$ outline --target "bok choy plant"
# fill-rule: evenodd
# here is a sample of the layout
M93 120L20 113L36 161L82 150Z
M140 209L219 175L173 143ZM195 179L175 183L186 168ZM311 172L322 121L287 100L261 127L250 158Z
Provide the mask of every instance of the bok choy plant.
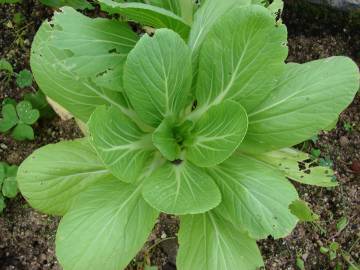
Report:
M63 216L56 235L56 254L64 270L122 270L139 251L150 233L160 212L178 215L180 219L179 244L177 267L184 270L198 269L213 270L255 269L264 265L256 241L270 236L280 238L289 234L299 220L289 211L289 205L298 200L298 193L289 180L311 185L330 187L338 185L332 179L332 169L311 166L305 162L310 156L290 147L310 138L336 121L340 112L350 104L359 87L359 70L349 58L339 56L313 61L305 64L285 63L288 54L286 26L276 22L271 10L248 0L206 1L187 20L170 10L141 3L127 3L99 0L101 7L109 13L116 13L155 29L154 35L145 34L139 38L124 21L102 18L90 19L67 6L40 27L32 46L31 65L35 80L46 94L87 125L89 134L85 138L48 145L36 151L20 165L17 178L22 194L33 207L47 214Z

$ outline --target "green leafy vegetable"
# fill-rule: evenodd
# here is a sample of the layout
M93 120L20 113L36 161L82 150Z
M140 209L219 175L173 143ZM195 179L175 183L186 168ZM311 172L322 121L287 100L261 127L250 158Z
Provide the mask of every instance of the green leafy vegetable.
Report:
M56 238L57 256L65 269L93 269L116 270L125 268L146 240L160 211L180 216L178 269L225 270L254 270L264 265L255 241L270 236L278 238L288 235L299 220L315 220L315 216L304 202L300 201L296 190L288 179L307 184L330 187L336 185L331 168L318 166L324 163L290 147L317 134L319 130L329 127L352 100L359 87L358 67L346 57L335 57L303 64L287 64L286 27L275 19L274 9L267 3L251 4L251 0L205 0L195 14L196 5L187 1L140 1L130 3L124 1L98 0L102 9L112 14L119 14L144 26L156 27L151 34L144 33L140 39L126 23L113 19L91 19L68 7L61 9L50 22L44 22L36 35L32 48L31 64L36 82L46 94L87 125L89 134L83 139L46 146L36 151L20 166L17 178L21 192L32 206L46 213L64 216L60 224ZM1 125L10 129L18 123L2 120ZM22 121L31 122L35 117L21 115ZM5 114L14 115L14 107L7 107Z

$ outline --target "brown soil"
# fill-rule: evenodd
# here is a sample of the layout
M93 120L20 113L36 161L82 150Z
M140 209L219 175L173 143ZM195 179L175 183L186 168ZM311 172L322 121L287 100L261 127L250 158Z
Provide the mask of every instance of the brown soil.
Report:
M296 260L299 256L305 263L306 269L334 269L337 263L346 269L347 264L340 255L330 262L328 256L320 253L320 246L326 246L333 241L338 242L345 253L351 251L352 259L360 263L360 244L355 242L360 236L360 173L360 95L358 95L351 106L341 115L337 128L330 132L321 133L315 143L309 142L300 147L310 152L312 148L321 149L321 157L332 160L340 186L330 189L296 185L302 199L306 200L320 217L320 221L315 224L309 223L299 224L291 235L284 239L277 240L269 239L259 242L267 269L275 270L282 269L296 269ZM348 14L316 9L310 6L305 9L295 1L288 0L283 18L288 27L290 51L288 61L303 62L334 55L348 55L360 65L360 31L356 32L357 24L353 22L353 17ZM8 201L4 214L0 216L0 270L36 270L60 270L54 254L54 240L58 219L40 214L28 207L25 201L19 196L14 200ZM32 0L20 5L0 6L0 58L4 57L11 62L17 72L24 68L29 68L29 49L33 37L42 20L50 17L53 11ZM36 140L32 142L16 142L6 135L0 134L0 161L5 161L11 164L20 164L32 151L46 144L78 137L82 135L73 121L64 121L57 118L47 121L41 121L35 126ZM178 229L178 221L174 216L161 215L148 242L128 268L135 269L146 261L159 266L160 269L176 269L175 262L177 247L175 236ZM24 93L34 90L32 88L24 89L17 88L13 79L8 85L2 80L4 75L0 75L0 102L6 97L12 97L20 101ZM8 23L18 11L26 17L22 24L9 27ZM340 234L336 228L336 224L341 217L348 217L349 223Z

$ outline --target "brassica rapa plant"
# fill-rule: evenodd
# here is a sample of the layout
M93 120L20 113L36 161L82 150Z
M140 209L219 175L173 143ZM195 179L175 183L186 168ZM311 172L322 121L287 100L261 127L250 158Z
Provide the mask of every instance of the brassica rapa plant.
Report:
M18 179L21 192L33 207L45 213L63 216L56 237L56 254L65 270L101 269L106 270L123 269L141 248L151 231L160 212L178 215L180 219L179 244L177 267L184 270L198 269L213 270L256 269L264 264L255 241L270 236L278 238L288 235L299 221L291 212L289 205L298 200L298 194L289 179L306 184L330 187L338 184L332 180L332 169L307 165L308 155L289 147L308 139L335 122L339 114L352 100L359 87L358 67L349 59L341 56L318 60L306 64L284 63L288 53L286 27L275 20L271 10L246 0L228 1L206 0L188 21L166 9L139 3L118 3L107 0L100 0L101 4L107 11L123 15L144 25L157 28L153 36L145 34L140 39L125 22L103 18L91 19L70 8L64 8L49 22L44 22L37 34L32 47L31 64L35 79L43 91L79 119L87 124L89 136L81 139L49 145L34 152L19 168ZM300 171L298 162L303 162Z

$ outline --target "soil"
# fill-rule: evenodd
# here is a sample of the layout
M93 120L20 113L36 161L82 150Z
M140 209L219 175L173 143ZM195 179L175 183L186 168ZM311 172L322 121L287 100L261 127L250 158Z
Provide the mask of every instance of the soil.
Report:
M337 269L347 269L349 257L339 254L331 261L328 255L320 253L320 247L327 247L333 240L340 244L342 253L351 253L350 260L360 262L360 193L360 94L343 114L341 114L336 128L330 132L322 132L315 140L299 145L304 150L310 152L314 149L319 149L323 159L333 164L339 184L337 188L320 188L295 184L300 195L321 218L317 223L300 223L290 236L279 240L269 239L258 242L266 264L265 269L297 269L297 261L304 261L306 269L335 269L336 265L343 267ZM320 58L336 55L348 55L360 65L360 36L359 25L353 14L332 11L288 0L283 15L283 20L288 27L289 37L289 56L288 61L301 63ZM54 254L54 240L58 218L40 214L29 207L20 195L16 199L7 201L7 206L0 218L0 270L51 270L61 269ZM29 51L34 34L42 21L50 17L53 11L33 0L29 0L20 5L0 5L0 58L9 59L16 73L25 68L29 69ZM5 161L11 164L19 164L34 150L49 143L81 137L81 133L73 120L63 121L56 117L51 120L42 120L34 126L36 137L35 141L27 142L14 141L10 136L0 134L0 161ZM175 238L178 228L178 220L173 216L162 214L143 249L127 269L140 269L145 261L165 270L176 269L175 264L177 242ZM20 100L25 93L33 91L37 88L34 82L33 87L20 90L12 79L8 84L4 82L4 74L0 74L0 103L6 96ZM338 233L336 223L345 216L349 221L345 229ZM25 18L20 24L9 24L15 14L20 12Z

